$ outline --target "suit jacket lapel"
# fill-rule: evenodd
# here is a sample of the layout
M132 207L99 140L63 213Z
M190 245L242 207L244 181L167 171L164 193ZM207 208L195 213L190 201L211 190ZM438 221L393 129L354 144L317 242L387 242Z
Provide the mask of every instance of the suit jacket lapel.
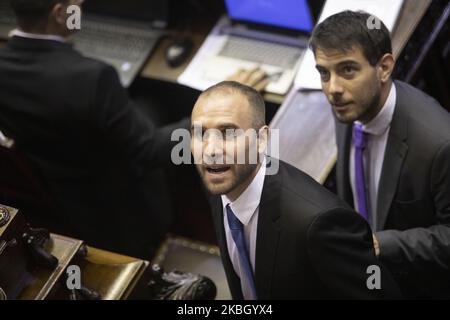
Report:
M281 174L279 173L276 175L269 175L265 177L264 185L259 208L255 262L256 266L255 275L255 281L258 297L258 299L271 299L271 289L274 267L277 251L280 232L279 220L280 214L280 194Z
M336 177L337 189L339 197L347 202L352 208L354 204L353 199L353 195L350 182L349 165L351 141L352 141L352 125L339 123L340 122L336 121L336 139L338 151L338 159L336 167Z
M397 100L386 147L385 155L379 184L377 206L377 216L376 231L381 230L384 228L387 218L397 187L403 163L408 151L408 146L406 142L407 138L408 117L406 98L402 93L401 86L396 84L397 94Z

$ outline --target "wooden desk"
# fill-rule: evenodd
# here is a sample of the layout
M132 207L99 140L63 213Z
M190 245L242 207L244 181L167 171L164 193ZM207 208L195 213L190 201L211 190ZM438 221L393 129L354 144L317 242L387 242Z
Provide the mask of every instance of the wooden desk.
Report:
M141 73L142 77L165 81L172 82L177 82L177 79L183 72L187 67L199 49L208 34L206 33L201 34L197 33L190 36L194 42L194 46L192 51L185 63L178 67L175 68L169 67L165 60L165 52L171 42L171 38L167 38L162 39L157 47L145 65ZM173 36L177 36L174 33Z
M33 279L29 286L24 289L19 297L19 300L43 300L49 298L53 293L64 273L66 269L74 258L81 246L83 242L78 240L57 235L52 235L52 240L47 249L47 251L56 257L59 262L57 268L52 271L40 268L31 272L32 279Z
M128 298L140 280L149 265L148 261L143 260L127 256L94 248L88 246L88 255L80 264L84 281L83 284L99 293L103 300L123 300Z
M216 300L230 300L232 297L228 285L224 269L221 261L219 247L188 239L183 237L170 235L160 247L151 264L157 264L163 267L166 272L170 272L174 270L207 276L215 283L217 290Z
M52 271L42 269L38 269L31 272L32 282L23 290L18 299L23 300L65 300L69 299L69 292L65 287L64 274L68 266L73 264L79 266L81 271L81 283L89 289L98 292L101 296L103 300L120 300L127 299L134 289L150 262L106 251L90 247L87 247L88 251L87 257L83 258L77 255L83 243L82 241L54 234L51 235L53 240L47 250L58 259L59 263L56 269Z

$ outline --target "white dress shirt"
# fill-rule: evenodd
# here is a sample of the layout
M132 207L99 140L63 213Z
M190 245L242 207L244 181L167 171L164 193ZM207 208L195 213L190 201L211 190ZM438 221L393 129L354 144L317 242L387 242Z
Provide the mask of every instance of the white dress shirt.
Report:
M255 272L255 257L259 206L265 178L266 168L266 161L264 159L255 177L245 191L233 202L225 195L221 195L223 207L224 225L228 251L232 263L236 274L240 277L242 290L244 299L249 300L257 299L252 294L251 288L247 282L247 278L241 274L241 269L239 255L238 251L229 228L226 211L226 207L229 203L232 210L235 215L243 225L245 241L253 273Z
M377 220L377 204L379 185L386 147L391 123L395 109L396 101L396 92L395 83L392 84L390 92L384 106L375 118L368 123L364 125L357 121L362 127L363 131L369 134L368 139L368 144L363 154L365 173L366 190L368 190L368 200L367 204L369 213L369 223L375 231ZM355 170L354 158L355 154L355 148L352 142L350 154L350 180L353 193L354 207L358 212L358 199L356 191Z
M66 41L64 37L57 35L56 35L36 34L24 32L20 30L17 29L13 30L9 33L9 37L17 36L18 37L28 38L32 39L49 40L61 42L65 42Z

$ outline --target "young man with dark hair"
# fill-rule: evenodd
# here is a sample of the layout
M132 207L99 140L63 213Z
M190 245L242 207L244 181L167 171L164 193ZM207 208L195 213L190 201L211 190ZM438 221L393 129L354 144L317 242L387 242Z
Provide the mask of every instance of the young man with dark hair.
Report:
M171 134L174 128L189 127L189 119L174 125L158 129L139 110L130 100L113 67L96 60L86 58L72 48L65 40L71 32L67 27L67 8L71 5L81 5L81 0L11 0L19 25L5 47L0 49L0 127L3 132L15 140L20 148L43 175L58 206L58 210L55 215L37 218L51 221L56 230L50 230L79 238L94 246L135 256L150 258L168 230L172 219L171 214L162 203L169 200L161 177L159 182L150 179L161 176L163 172L153 172L151 176L146 175L157 165L171 163Z
M211 201L214 225L229 286L234 299L260 300L277 299L389 299L402 298L399 290L389 273L384 269L376 258L370 229L367 223L340 199L299 170L281 161L277 172L272 172L272 166L276 159L264 157L270 132L264 120L265 109L264 101L255 90L235 82L221 82L201 94L192 111L192 149L199 173L206 187L212 195ZM377 268L380 282L378 289L371 287L369 268ZM245 161L239 162L237 154L245 154ZM252 158L251 152L257 152L258 158Z
M395 65L389 32L381 21L380 28L372 28L373 17L367 13L346 11L329 17L315 28L309 45L314 52L317 68L321 77L323 90L332 106L337 122L336 127L338 151L337 174L338 194L349 203L370 223L374 233L374 240L380 260L387 265L397 278L406 297L450 297L450 115L432 98L405 83L392 80L391 76Z

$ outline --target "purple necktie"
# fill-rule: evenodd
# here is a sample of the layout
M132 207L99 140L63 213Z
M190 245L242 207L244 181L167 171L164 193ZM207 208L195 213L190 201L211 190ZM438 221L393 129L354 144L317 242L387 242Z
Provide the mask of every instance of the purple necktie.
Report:
M361 215L368 221L368 213L365 178L364 171L363 152L367 145L368 135L362 130L362 126L359 124L354 124L353 133L353 142L355 149L355 155L354 159L355 165L355 174L356 190L358 202L358 210Z
M233 239L237 248L241 267L245 277L246 277L251 289L253 297L257 298L256 291L253 273L249 258L248 252L245 243L243 225L235 215L232 210L229 204L226 207L228 223Z

